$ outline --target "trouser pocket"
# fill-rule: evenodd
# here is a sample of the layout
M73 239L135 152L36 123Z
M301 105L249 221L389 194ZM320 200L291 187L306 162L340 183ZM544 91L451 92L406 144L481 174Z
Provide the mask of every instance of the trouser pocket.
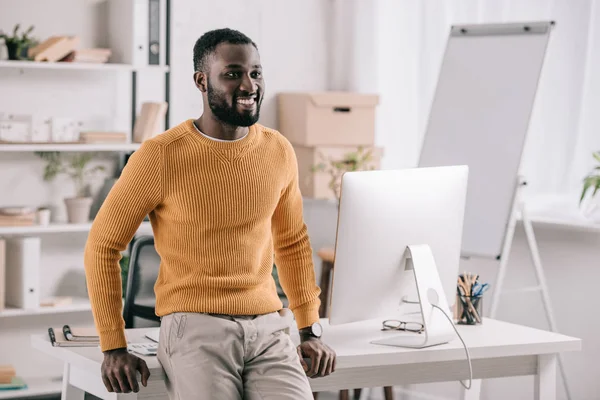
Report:
M175 313L164 316L161 321L160 345L164 345L165 353L171 356L176 350L178 341L183 338L187 321L187 315L183 313Z

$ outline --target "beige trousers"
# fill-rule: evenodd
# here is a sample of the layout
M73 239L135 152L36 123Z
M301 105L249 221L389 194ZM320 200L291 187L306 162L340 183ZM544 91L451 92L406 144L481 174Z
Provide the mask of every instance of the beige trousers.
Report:
M289 335L289 327L293 322L290 311L286 309L278 312L257 316L232 316L192 313L175 313L163 317L161 322L158 358L166 373L166 386L171 400L211 399L236 400L264 400L277 399L304 400L313 399L308 379L301 365L294 345Z

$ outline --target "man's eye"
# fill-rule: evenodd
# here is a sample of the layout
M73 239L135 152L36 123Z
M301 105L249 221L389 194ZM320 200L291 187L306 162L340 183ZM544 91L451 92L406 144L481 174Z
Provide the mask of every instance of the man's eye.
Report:
M261 77L262 75L262 73L258 71L252 73L252 77L256 79Z
M239 77L239 73L237 72L229 72L225 74L227 77L232 78L237 78Z

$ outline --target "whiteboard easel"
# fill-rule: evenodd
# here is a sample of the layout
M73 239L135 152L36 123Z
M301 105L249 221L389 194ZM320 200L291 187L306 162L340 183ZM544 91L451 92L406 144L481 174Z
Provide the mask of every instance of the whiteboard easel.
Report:
M419 167L451 165L468 165L470 171L461 255L466 258L477 257L500 260L498 274L491 303L491 318L495 317L499 303L517 221L521 215L539 286L534 289L540 291L551 330L556 331L556 325L545 278L532 226L520 198L522 183L519 174L522 154L548 42L553 22L484 24L452 26L446 48L420 156ZM465 398L474 399L479 397L481 381L473 381L472 390L463 393ZM561 357L559 363L567 398L571 398Z

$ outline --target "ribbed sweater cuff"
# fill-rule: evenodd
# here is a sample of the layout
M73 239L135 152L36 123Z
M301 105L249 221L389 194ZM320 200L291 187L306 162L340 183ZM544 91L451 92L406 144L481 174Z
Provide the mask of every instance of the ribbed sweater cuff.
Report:
M311 325L314 323L319 321L319 309L320 305L319 301L308 303L303 305L294 310L294 314L298 330L303 328Z
M119 348L123 348L127 347L127 342L124 330L120 329L104 331L100 333L100 343L101 351L106 351Z

